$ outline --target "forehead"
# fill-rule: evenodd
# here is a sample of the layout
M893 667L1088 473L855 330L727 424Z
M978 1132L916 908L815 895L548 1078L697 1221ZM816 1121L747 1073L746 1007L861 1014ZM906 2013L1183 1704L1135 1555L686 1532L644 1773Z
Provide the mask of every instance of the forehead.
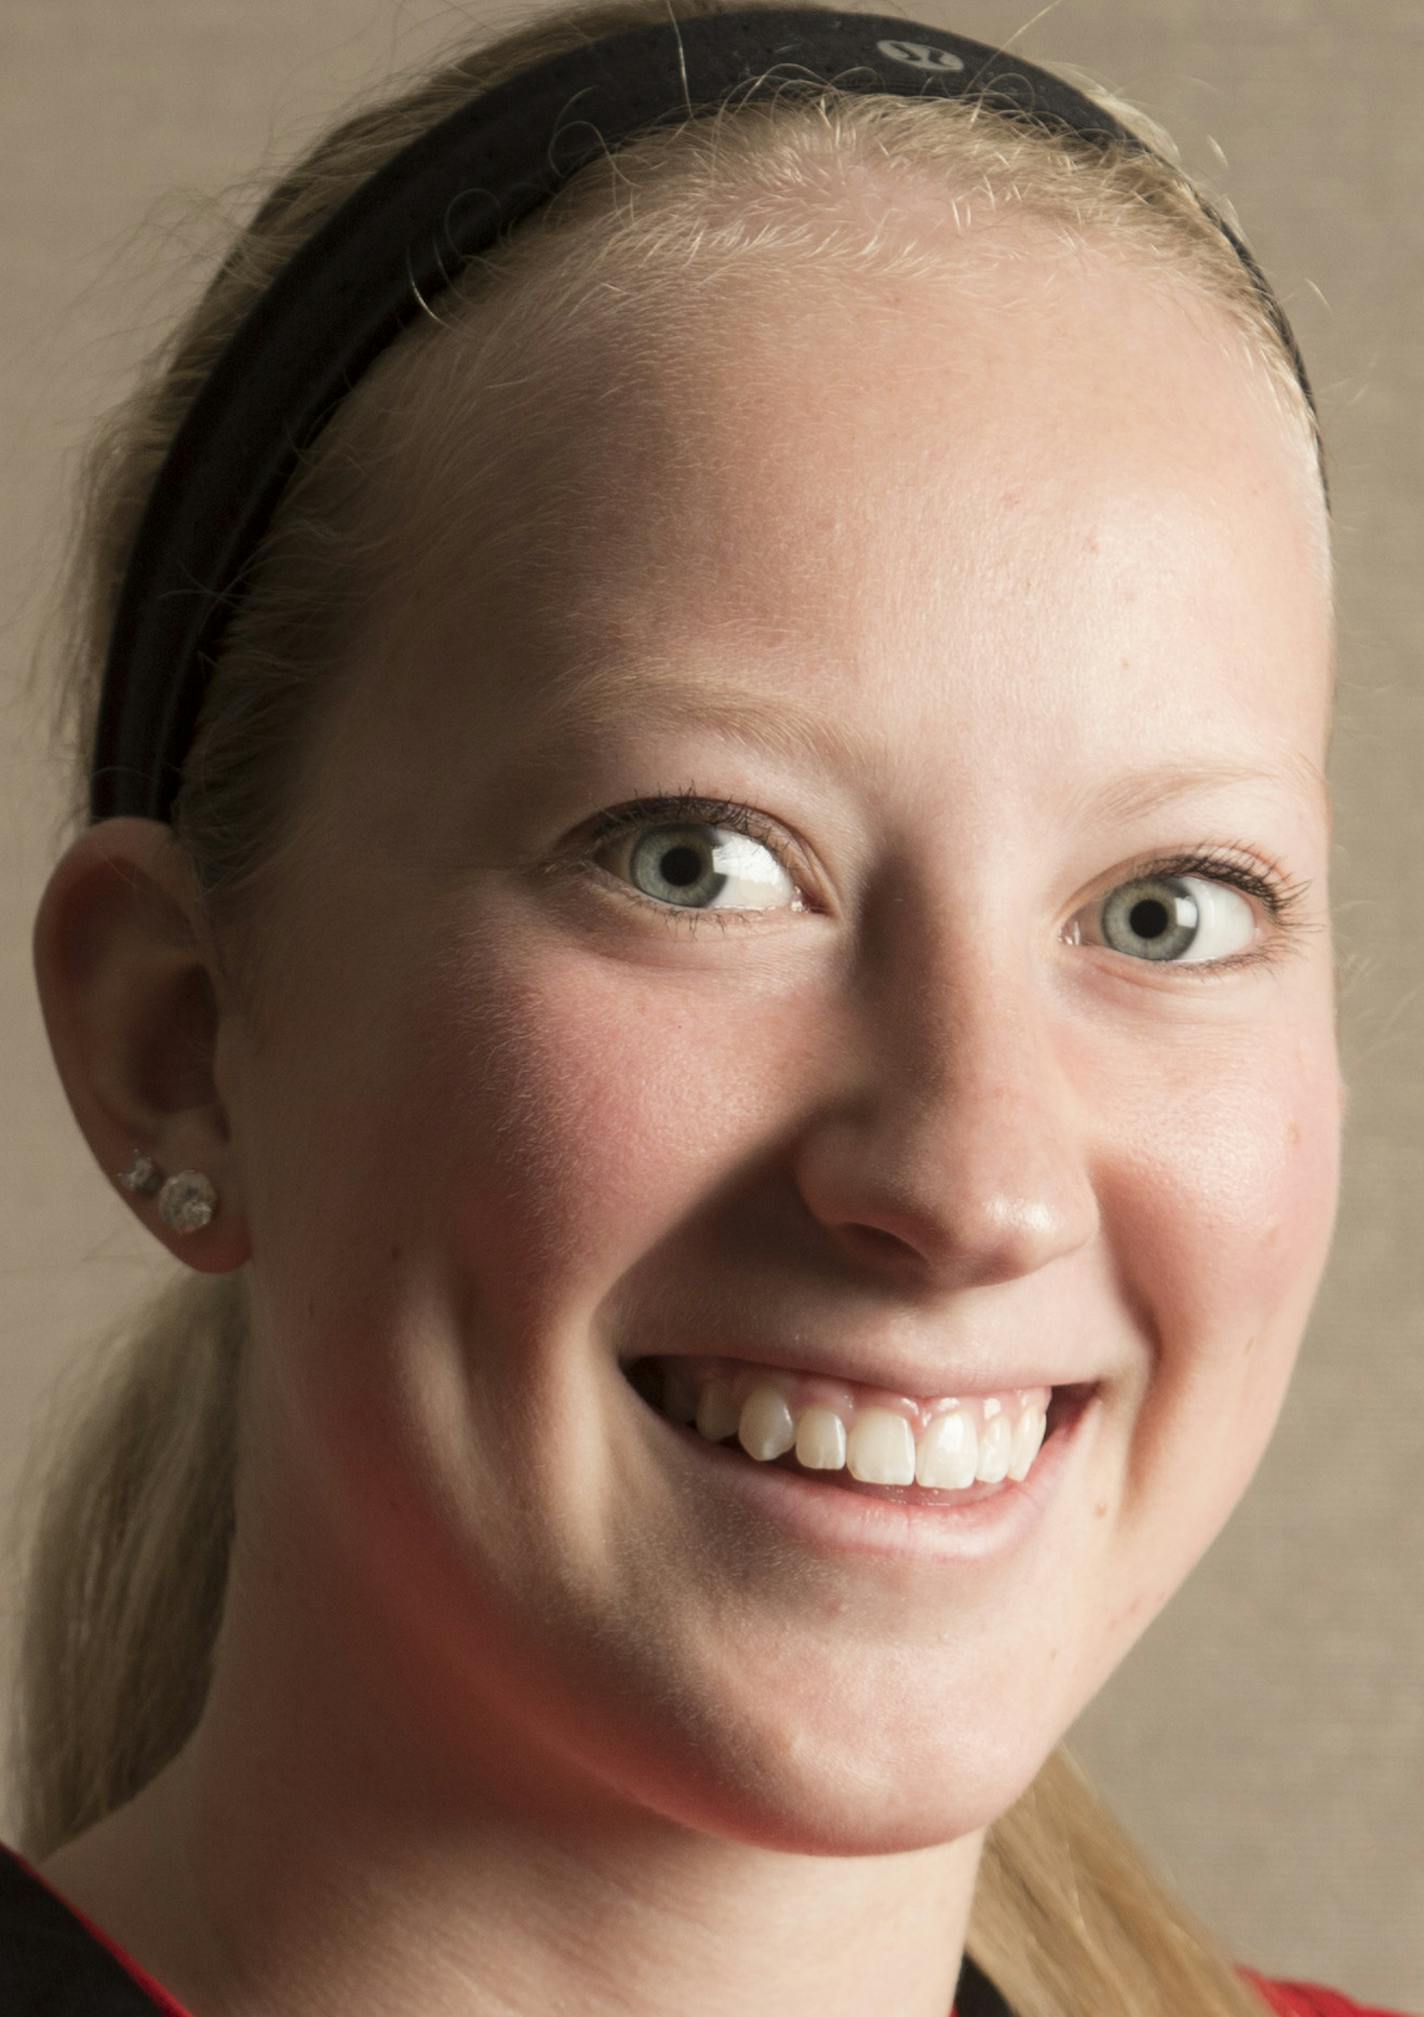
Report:
M1041 244L1032 252L969 254L935 278L891 283L748 272L711 291L678 322L675 342L647 342L632 304L583 333L575 356L540 380L537 398L501 423L471 419L468 465L448 442L417 541L421 591L391 613L398 627L416 622L428 677L448 667L469 686L471 637L484 640L478 707L490 732L514 736L571 715L580 695L636 707L639 669L665 692L686 675L873 718L904 741L992 719L1001 738L1017 724L1090 762L1097 734L1117 735L1123 710L1149 710L1160 740L1197 756L1212 731L1318 744L1328 713L1331 610L1320 562L1321 510L1306 454L1222 311L1116 257ZM504 530L497 567L474 566L492 498Z

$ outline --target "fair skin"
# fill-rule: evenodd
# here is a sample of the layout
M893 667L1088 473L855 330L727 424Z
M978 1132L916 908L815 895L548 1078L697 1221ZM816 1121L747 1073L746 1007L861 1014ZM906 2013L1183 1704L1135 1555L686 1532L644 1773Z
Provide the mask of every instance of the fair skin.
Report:
M470 560L391 597L307 763L302 861L263 912L265 995L249 1014L226 987L166 828L119 819L84 834L55 871L36 930L41 992L67 1092L106 1172L143 1142L166 1169L206 1169L223 1202L209 1230L169 1244L195 1267L249 1266L255 1313L234 1568L210 1701L191 1743L147 1791L43 1868L200 2017L533 2017L533 2013L946 2017L984 1839L1220 1532L1269 1443L1325 1262L1335 1210L1341 1104L1326 893L1330 614L1315 555L1319 513L1290 430L1220 330L1118 262L1044 257L977 266L976 285L860 283L838 303L776 277L727 289L632 406L560 387L546 440L518 446L534 481L544 454L566 488L562 534L495 582ZM791 1331L962 1369L1044 1360L1102 1388L1064 1488L1027 1546L992 1565L821 1554L721 1491L678 1453L617 1368L620 1356L782 1339ZM628 878L544 874L596 812L687 783L758 810L795 848L785 875L723 899L744 915L696 929L627 900ZM1244 896L1219 950L1280 953L1226 970L1148 962L1091 937L1099 901L1153 859L1207 844L1305 885L1295 939ZM531 730L585 654L632 674L665 692L695 678L868 739L869 763L751 752L695 716L630 696L598 748ZM1259 770L1162 790L1182 764Z

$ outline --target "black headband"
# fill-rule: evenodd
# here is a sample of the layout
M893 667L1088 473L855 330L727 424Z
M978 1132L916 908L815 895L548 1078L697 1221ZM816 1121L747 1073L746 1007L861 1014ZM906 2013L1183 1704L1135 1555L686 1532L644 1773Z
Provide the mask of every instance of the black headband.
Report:
M974 96L1096 141L1152 151L1105 111L1053 74L983 44L899 17L761 7L629 29L544 61L462 106L385 164L297 252L243 321L192 403L159 470L129 561L115 616L98 719L91 790L91 819L131 814L169 820L202 700L232 608L297 462L362 374L477 253L554 194L581 166L652 126L715 110L728 93L755 100L785 88L788 67L834 83L839 90L913 96ZM1309 382L1286 318L1245 244L1215 213L1209 213L1235 249L1284 343L1314 413Z

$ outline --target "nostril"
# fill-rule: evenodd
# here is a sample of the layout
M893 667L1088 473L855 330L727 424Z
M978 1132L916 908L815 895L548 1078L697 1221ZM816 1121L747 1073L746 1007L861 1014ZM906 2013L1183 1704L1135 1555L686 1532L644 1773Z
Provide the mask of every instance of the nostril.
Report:
M842 1229L844 1235L853 1238L874 1251L893 1252L904 1247L904 1242L895 1235L873 1226L864 1224L856 1224Z
M892 1231L861 1222L843 1224L835 1230L853 1254L860 1254L875 1266L895 1265L910 1266L914 1265L914 1249L906 1240Z

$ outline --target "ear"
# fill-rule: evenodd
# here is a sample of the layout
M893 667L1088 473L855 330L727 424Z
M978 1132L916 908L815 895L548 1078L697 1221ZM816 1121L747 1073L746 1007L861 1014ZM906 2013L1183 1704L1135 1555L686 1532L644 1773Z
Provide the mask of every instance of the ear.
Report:
M123 817L99 821L73 842L50 875L36 918L33 946L41 1009L62 1082L77 1121L107 1179L153 1234L179 1258L201 1272L229 1272L249 1258L250 1246L220 1067L232 1046L220 1047L219 1036L234 1019L189 867L171 827L157 820ZM217 1209L209 1225L195 1232L175 1233L159 1217L156 1195L138 1195L115 1182L137 1147L152 1158L165 1178L190 1169L206 1175L217 1192Z

